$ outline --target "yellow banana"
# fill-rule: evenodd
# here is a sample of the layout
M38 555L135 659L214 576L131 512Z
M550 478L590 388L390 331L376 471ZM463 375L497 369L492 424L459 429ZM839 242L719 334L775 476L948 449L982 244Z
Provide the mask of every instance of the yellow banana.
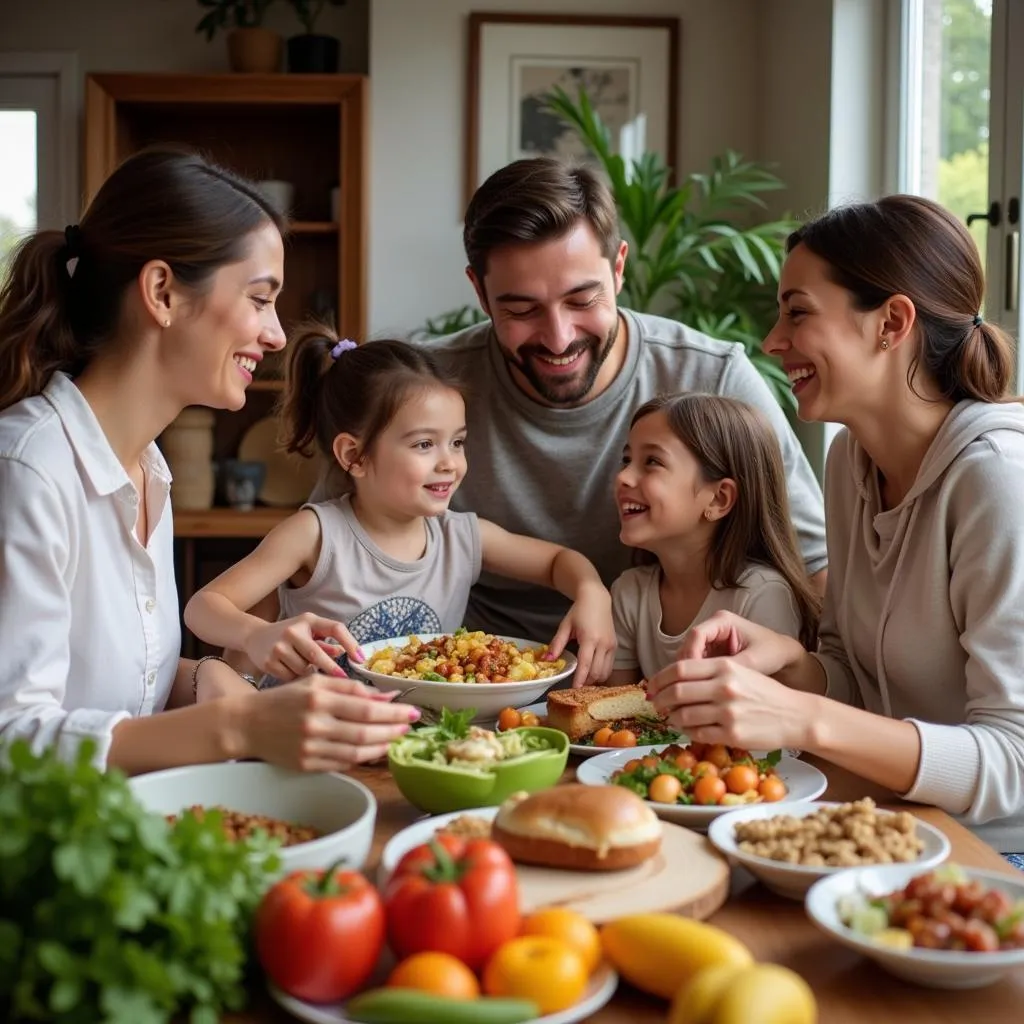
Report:
M732 970L720 967L708 968L698 974L680 990L673 1002L668 1024L817 1024L817 1008L813 993L805 981L791 970L776 964L759 964Z
M668 1000L702 968L717 965L745 966L754 963L751 955L745 946L731 935L713 926L669 913L632 914L604 925L601 930L602 946L608 960L632 985Z

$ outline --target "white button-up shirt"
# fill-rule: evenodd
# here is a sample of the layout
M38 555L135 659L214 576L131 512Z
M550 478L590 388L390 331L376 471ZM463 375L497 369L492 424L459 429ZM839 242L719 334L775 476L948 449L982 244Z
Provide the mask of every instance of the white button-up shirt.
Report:
M97 740L97 763L105 765L114 725L127 717L151 714L164 708L175 676L180 652L179 612L175 582L169 470L155 443L143 455L150 536L145 548L135 534L140 497L79 390L66 374L56 373L43 392L0 413L0 742L26 736L36 749L55 745L62 756L73 756L82 738Z

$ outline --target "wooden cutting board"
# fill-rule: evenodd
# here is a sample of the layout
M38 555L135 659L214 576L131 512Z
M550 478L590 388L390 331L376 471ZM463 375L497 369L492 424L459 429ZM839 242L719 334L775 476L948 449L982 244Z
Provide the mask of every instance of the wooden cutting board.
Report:
M663 822L663 840L659 852L643 864L623 871L586 872L517 865L521 909L524 914L546 907L556 906L576 910L597 925L629 914L658 911L676 912L697 919L707 918L724 903L728 894L730 874L728 865L704 836L670 822Z

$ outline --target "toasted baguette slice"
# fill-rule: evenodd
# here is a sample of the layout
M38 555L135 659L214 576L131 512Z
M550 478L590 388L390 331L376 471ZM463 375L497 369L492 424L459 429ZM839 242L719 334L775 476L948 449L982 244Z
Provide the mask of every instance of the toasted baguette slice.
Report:
M574 743L591 735L605 723L617 720L639 717L659 718L657 711L647 699L644 689L639 684L615 687L597 686L586 686L575 689L551 691L547 697L547 724L566 733Z

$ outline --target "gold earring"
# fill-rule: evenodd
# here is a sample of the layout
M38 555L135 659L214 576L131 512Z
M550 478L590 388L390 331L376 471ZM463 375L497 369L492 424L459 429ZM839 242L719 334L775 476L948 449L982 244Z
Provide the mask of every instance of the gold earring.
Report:
M890 345L887 339L882 339L880 346L883 351L889 349Z
M710 522L713 518L713 515L710 509L705 509L703 514L705 519Z

